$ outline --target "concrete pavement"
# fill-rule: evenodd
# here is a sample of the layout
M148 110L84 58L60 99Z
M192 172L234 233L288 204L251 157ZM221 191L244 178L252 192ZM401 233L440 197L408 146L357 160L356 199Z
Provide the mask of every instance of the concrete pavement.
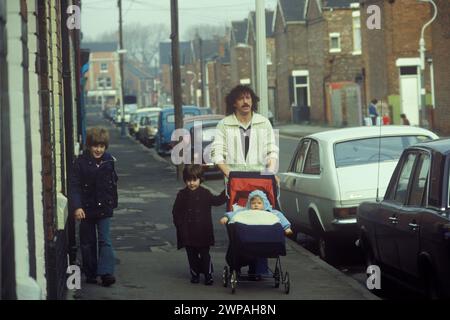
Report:
M273 281L265 281L239 284L235 294L231 294L230 288L224 288L221 283L222 270L225 265L225 254L228 242L225 229L217 222L225 210L225 206L214 208L213 216L216 244L211 250L215 270L213 287L201 284L191 284L185 250L176 250L176 238L171 213L173 202L177 192L183 185L175 179L175 167L158 156L153 149L148 149L130 138L120 138L120 129L112 126L96 114L90 114L88 125L102 125L108 128L111 136L110 151L118 160L116 167L119 175L119 206L113 218L111 231L116 254L116 271L117 283L109 288L82 282L82 290L68 291L68 299L146 299L157 300L161 299L182 300L229 300L233 299L278 300L284 299L327 300L333 299L364 300L378 299L356 281L330 266L291 240L287 240L287 256L282 258L283 271L289 271L291 286L290 295L285 294L282 288L273 288ZM302 131L289 128L297 133Z

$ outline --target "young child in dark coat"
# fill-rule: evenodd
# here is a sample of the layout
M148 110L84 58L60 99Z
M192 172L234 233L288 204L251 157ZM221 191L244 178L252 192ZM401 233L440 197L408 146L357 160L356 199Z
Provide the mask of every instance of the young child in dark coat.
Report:
M190 267L191 279L191 283L198 283L202 272L205 276L205 285L213 285L211 258L209 252L210 246L214 245L214 237L211 211L211 207L223 205L226 201L225 190L219 195L215 196L211 192L200 185L203 180L203 171L201 165L187 165L183 172L183 177L186 187L178 192L173 208L173 221L176 227L177 233L177 245L179 250L185 246Z
M115 169L114 163L116 159L106 151L109 144L109 134L106 129L97 127L88 129L86 139L87 150L75 160L70 174L69 185L69 199L70 209L76 220L80 220L79 231L82 259L82 269L86 276L86 283L97 283L97 276L101 277L103 287L115 283L114 270L115 260L110 233L110 221L113 214L113 209L117 207L118 200L117 191L117 183L118 179Z

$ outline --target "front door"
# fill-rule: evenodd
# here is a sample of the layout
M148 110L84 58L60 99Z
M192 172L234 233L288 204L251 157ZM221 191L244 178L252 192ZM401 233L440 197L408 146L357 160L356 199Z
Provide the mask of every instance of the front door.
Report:
M405 67L400 67L400 89L402 113L404 113L409 120L411 125L419 125L419 79L417 70L418 70L417 66L409 66Z

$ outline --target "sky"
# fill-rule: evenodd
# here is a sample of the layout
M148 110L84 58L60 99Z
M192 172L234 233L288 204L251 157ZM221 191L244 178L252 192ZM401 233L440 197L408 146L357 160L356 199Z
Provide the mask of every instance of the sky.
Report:
M178 0L179 14L179 27L180 35L183 36L185 30L191 26L200 24L223 25L228 25L235 20L241 20L247 17L249 12L255 9L255 1L265 1L266 8L274 9L278 0ZM81 15L81 29L85 38L94 39L105 32L117 30L118 26L118 13L117 0L82 0ZM170 0L122 0L123 25L130 23L153 24L163 23L167 25L170 31Z

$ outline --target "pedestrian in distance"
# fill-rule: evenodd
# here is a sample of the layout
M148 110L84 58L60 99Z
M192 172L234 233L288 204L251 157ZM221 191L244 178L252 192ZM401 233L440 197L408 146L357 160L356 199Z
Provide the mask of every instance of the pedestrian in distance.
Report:
M368 108L369 116L370 117L372 121L372 125L376 125L378 114L376 104L377 106L378 100L376 99L372 99L371 103L370 103Z
M383 125L389 125L391 124L391 120L390 119L389 114L385 113L382 118L382 121Z
M406 114L403 113L399 116L401 117L402 125L410 125L410 123L407 117L406 118Z
M205 278L204 281L205 285L213 285L213 280L212 276L213 268L209 252L210 246L214 246L214 235L211 210L211 206L220 206L226 203L225 189L220 195L214 195L208 190L201 186L203 179L203 170L201 165L195 164L185 166L183 173L183 179L186 187L179 191L175 200L172 211L174 224L176 228L177 236L177 249L185 247L190 268L191 279L191 283L199 283L200 279L200 274L204 274Z
M97 127L87 129L86 142L86 150L74 161L69 178L69 202L70 210L74 215L75 219L79 221L79 233L82 258L82 269L86 277L86 283L97 283L97 277L100 276L102 285L107 286L114 284L116 280L114 276L115 258L110 232L111 217L113 216L113 209L118 206L117 184L118 178L115 168L116 159L106 151L109 145L109 134L106 129Z

